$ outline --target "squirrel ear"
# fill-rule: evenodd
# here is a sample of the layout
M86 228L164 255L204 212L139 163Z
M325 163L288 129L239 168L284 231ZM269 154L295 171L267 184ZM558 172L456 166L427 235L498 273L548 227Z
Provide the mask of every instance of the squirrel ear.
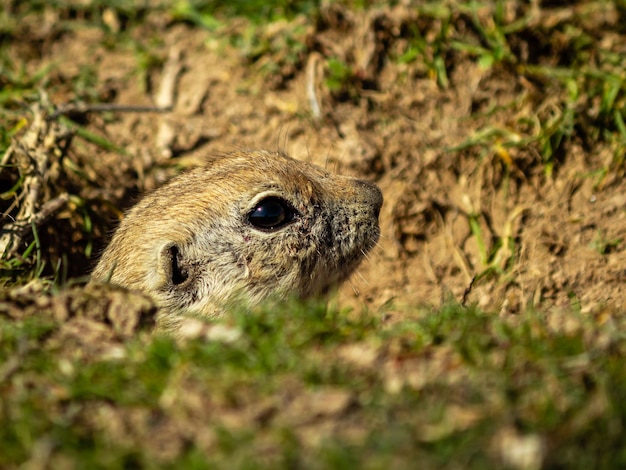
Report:
M161 256L161 268L163 269L167 283L171 285L177 286L184 283L190 278L190 266L183 257L179 247L175 244L169 244L162 249Z

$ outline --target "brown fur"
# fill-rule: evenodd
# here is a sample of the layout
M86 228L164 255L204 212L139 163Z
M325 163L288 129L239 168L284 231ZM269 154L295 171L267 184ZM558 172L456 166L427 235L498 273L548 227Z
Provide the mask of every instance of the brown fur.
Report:
M127 213L92 275L92 282L109 282L151 295L161 308L163 321L174 326L181 311L190 311L209 316L218 315L230 304L242 298L252 305L272 296L284 297L290 295L308 297L321 294L350 275L379 237L378 216L382 203L382 194L374 184L348 177L333 175L314 165L295 160L280 152L260 151L238 151L231 154L208 159L205 165L180 175L145 197ZM268 196L282 198L298 212L292 222L274 230L261 230L250 223L248 216L254 207Z

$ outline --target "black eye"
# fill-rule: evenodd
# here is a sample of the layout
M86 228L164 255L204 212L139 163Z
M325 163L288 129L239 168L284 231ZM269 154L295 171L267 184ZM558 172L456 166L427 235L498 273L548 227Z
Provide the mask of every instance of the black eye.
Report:
M283 200L277 197L268 197L258 202L257 204L248 215L248 220L250 224L257 228L264 230L273 230L281 227L292 221L296 217L296 212L290 204Z

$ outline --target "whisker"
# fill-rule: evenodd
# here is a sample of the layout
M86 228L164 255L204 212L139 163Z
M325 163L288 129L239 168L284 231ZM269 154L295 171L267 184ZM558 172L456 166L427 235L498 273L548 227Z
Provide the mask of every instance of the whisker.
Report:
M357 286L356 286L352 280L352 278L349 278L347 281L349 284L355 296L357 296L357 297L361 295L361 293Z
M357 270L357 274L366 285L369 286L370 284L368 280L358 271Z

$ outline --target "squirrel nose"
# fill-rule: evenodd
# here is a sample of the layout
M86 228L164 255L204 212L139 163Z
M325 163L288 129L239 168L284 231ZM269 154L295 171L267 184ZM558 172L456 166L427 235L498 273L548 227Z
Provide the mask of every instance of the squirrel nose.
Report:
M384 200L382 192L379 187L375 184L371 182L363 180L355 179L355 184L361 188L365 194L365 202L372 208L375 213L375 216L378 217Z

